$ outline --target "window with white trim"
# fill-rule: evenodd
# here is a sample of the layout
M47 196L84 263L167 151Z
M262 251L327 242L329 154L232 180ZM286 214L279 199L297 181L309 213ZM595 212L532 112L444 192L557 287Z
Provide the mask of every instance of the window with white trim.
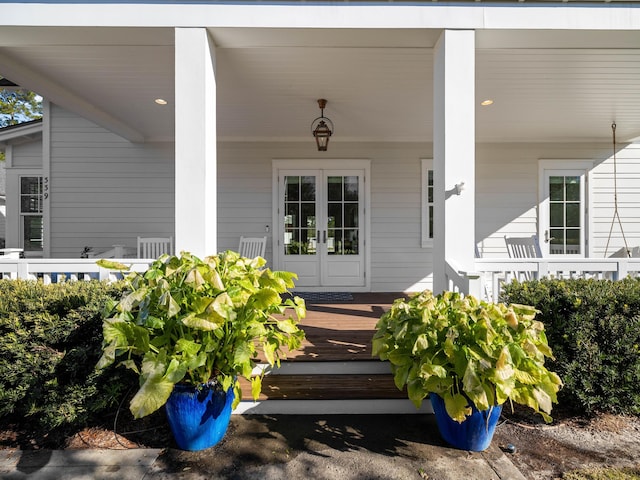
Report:
M429 159L422 159L421 162L421 219L422 223L421 232L421 243L422 247L433 247L433 236L434 232L433 225L434 193L433 160Z
M43 203L44 197L43 180L43 176L20 176L20 232L22 247L25 252L43 252Z

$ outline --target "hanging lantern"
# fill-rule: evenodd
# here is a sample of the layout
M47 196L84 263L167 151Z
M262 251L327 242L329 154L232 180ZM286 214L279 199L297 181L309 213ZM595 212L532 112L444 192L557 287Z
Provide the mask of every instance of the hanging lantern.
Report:
M333 132L333 124L331 120L324 116L324 109L328 101L324 99L319 99L318 103L321 110L321 116L313 120L311 127L312 133L316 140L318 151L327 151L329 140Z

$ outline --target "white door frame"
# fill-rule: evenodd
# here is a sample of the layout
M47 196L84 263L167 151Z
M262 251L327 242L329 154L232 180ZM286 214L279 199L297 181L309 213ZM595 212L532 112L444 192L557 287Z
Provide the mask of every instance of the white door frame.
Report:
M582 243L584 245L583 254L577 255L566 255L568 256L591 257L592 251L592 222L589 210L592 202L592 197L591 186L589 180L589 173L594 166L593 161L584 160L558 159L548 159L543 160L539 160L538 177L539 182L538 191L538 236L541 250L544 258L549 256L549 245L545 240L545 231L548 227L549 223L548 212L548 198L545 198L546 186L546 173L554 171L579 171L583 173L583 195L581 199L583 203L584 217L584 223Z
M272 164L272 201L273 249L273 259L274 269L278 269L283 260L282 248L280 244L282 224L278 211L280 201L278 184L279 172L283 170L330 170L334 169L341 170L364 170L364 179L363 183L364 195L363 205L364 209L364 224L362 228L364 259L364 285L357 287L349 287L348 290L354 292L368 292L371 288L371 256L370 251L371 225L370 204L371 200L370 189L370 159L304 159L300 160L282 159L273 159ZM336 287L319 287L305 287L304 291L327 291L336 290ZM339 290L346 290L343 286Z

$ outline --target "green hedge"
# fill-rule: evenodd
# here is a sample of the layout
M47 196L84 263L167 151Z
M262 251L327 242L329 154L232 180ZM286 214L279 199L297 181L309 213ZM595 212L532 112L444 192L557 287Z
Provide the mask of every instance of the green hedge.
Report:
M0 280L0 420L4 423L27 426L32 429L44 430L83 425L93 416L109 409L114 410L131 381L123 370L110 369L98 375L94 368L101 354L102 332L101 312L109 300L119 299L124 285L96 282L72 282L44 285L40 282Z
M616 282L602 280L544 280L519 283L515 282L504 286L501 301L532 305L542 312L536 317L545 324L549 344L553 351L556 360L549 363L549 368L560 375L565 385L559 396L559 403L576 411L590 413L601 411L613 413L640 414L640 281L631 278Z

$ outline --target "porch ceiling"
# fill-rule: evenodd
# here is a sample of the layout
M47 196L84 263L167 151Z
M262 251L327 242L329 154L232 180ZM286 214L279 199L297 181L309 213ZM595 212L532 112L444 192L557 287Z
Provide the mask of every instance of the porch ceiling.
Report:
M309 141L309 122L319 114L316 98L329 99L325 112L336 126L334 141L430 141L432 137L432 48L440 33L436 30L218 29L209 29L217 46L218 130L219 139ZM619 141L628 141L640 135L640 32L550 31L483 30L477 33L476 135L479 142L554 141L610 141L611 121L616 121ZM0 27L0 74L131 139L139 141L172 140L174 128L173 104L174 88L173 30L169 28L42 28ZM169 101L168 107L157 106L153 100L160 97ZM479 103L489 97L495 102L491 107L481 107Z

